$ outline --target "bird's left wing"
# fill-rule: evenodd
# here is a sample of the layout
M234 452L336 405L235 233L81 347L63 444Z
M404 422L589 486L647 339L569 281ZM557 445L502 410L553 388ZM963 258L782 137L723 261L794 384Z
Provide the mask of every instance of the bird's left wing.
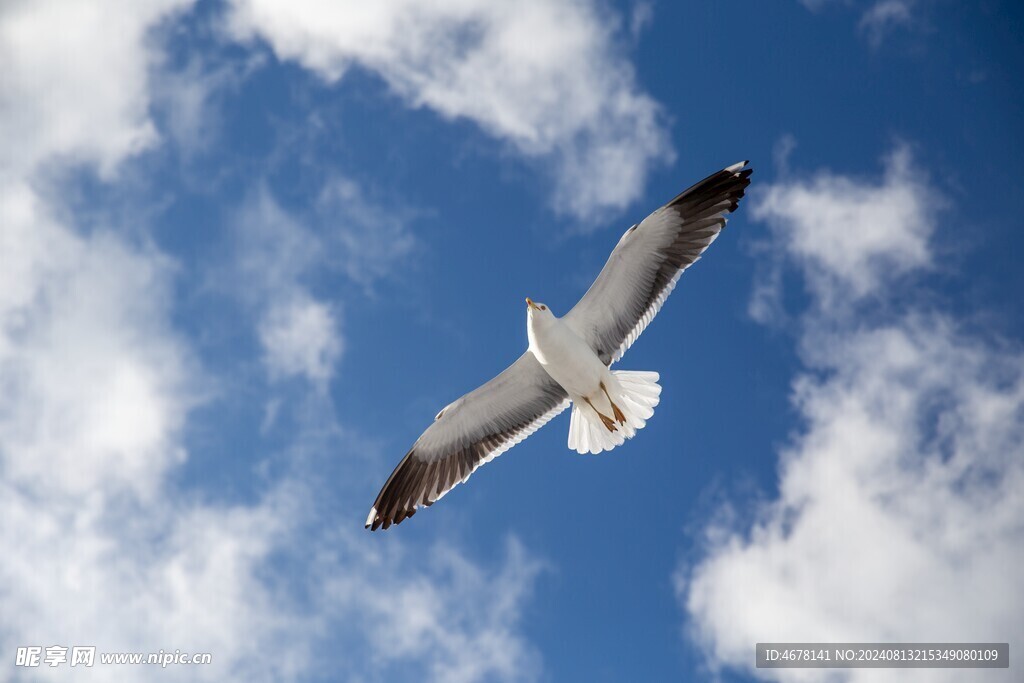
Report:
M457 484L466 481L477 468L519 443L568 407L569 399L562 387L551 379L529 349L514 363L496 377L443 409L394 470L377 497L366 521L366 527L373 530L399 523L416 512L418 507L431 505Z
M589 290L564 319L586 341L606 365L618 361L656 315L684 270L696 262L725 226L727 214L735 210L747 187L752 170L745 167L747 162L741 162L711 175L685 191L626 232L612 252L606 264Z

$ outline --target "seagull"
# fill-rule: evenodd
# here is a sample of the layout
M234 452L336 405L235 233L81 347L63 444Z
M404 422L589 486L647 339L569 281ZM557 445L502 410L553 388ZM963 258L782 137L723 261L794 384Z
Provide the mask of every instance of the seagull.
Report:
M419 508L430 506L483 465L518 444L572 405L567 447L582 454L611 450L634 436L652 416L661 394L658 372L611 370L654 318L682 275L717 238L748 187L752 171L745 160L712 174L626 230L590 289L570 311L559 319L548 305L526 298L529 348L510 367L488 382L443 408L390 475L374 502L364 525L370 530L385 529L414 515Z

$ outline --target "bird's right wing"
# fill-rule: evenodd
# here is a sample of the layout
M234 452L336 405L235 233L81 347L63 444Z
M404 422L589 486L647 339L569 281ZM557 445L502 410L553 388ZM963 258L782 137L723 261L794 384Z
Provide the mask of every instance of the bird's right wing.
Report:
M375 530L381 526L385 529L413 515L419 507L433 504L458 483L464 482L477 468L519 443L564 410L570 404L566 391L548 375L529 349L514 363L495 378L441 410L433 423L421 436L395 469L381 490L366 520L366 527Z
M605 364L617 362L656 315L684 270L696 262L725 226L727 214L735 210L750 181L751 169L741 162L711 175L690 188L625 232L592 286L564 319L591 347Z

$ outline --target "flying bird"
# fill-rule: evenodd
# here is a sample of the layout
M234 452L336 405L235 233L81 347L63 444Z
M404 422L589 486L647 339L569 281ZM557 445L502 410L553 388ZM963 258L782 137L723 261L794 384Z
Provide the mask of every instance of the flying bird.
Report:
M659 373L611 370L657 314L684 271L693 264L718 236L746 190L752 171L744 161L712 174L625 231L590 289L569 312L560 318L545 304L526 298L529 347L524 354L498 376L443 408L390 475L377 497L364 524L373 530L398 524L424 506L430 506L483 465L513 447L572 405L567 447L581 453L599 453L621 445L643 428L660 400Z

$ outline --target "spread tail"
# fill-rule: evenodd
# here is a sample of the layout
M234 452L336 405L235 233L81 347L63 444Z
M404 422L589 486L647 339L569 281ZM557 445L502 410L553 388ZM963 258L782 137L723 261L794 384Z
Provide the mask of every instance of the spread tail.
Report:
M590 397L572 397L573 405L570 422L568 446L579 453L589 453L596 454L617 447L645 426L648 419L653 415L655 406L659 403L661 390L658 373L642 371L613 371L607 397L602 391Z

